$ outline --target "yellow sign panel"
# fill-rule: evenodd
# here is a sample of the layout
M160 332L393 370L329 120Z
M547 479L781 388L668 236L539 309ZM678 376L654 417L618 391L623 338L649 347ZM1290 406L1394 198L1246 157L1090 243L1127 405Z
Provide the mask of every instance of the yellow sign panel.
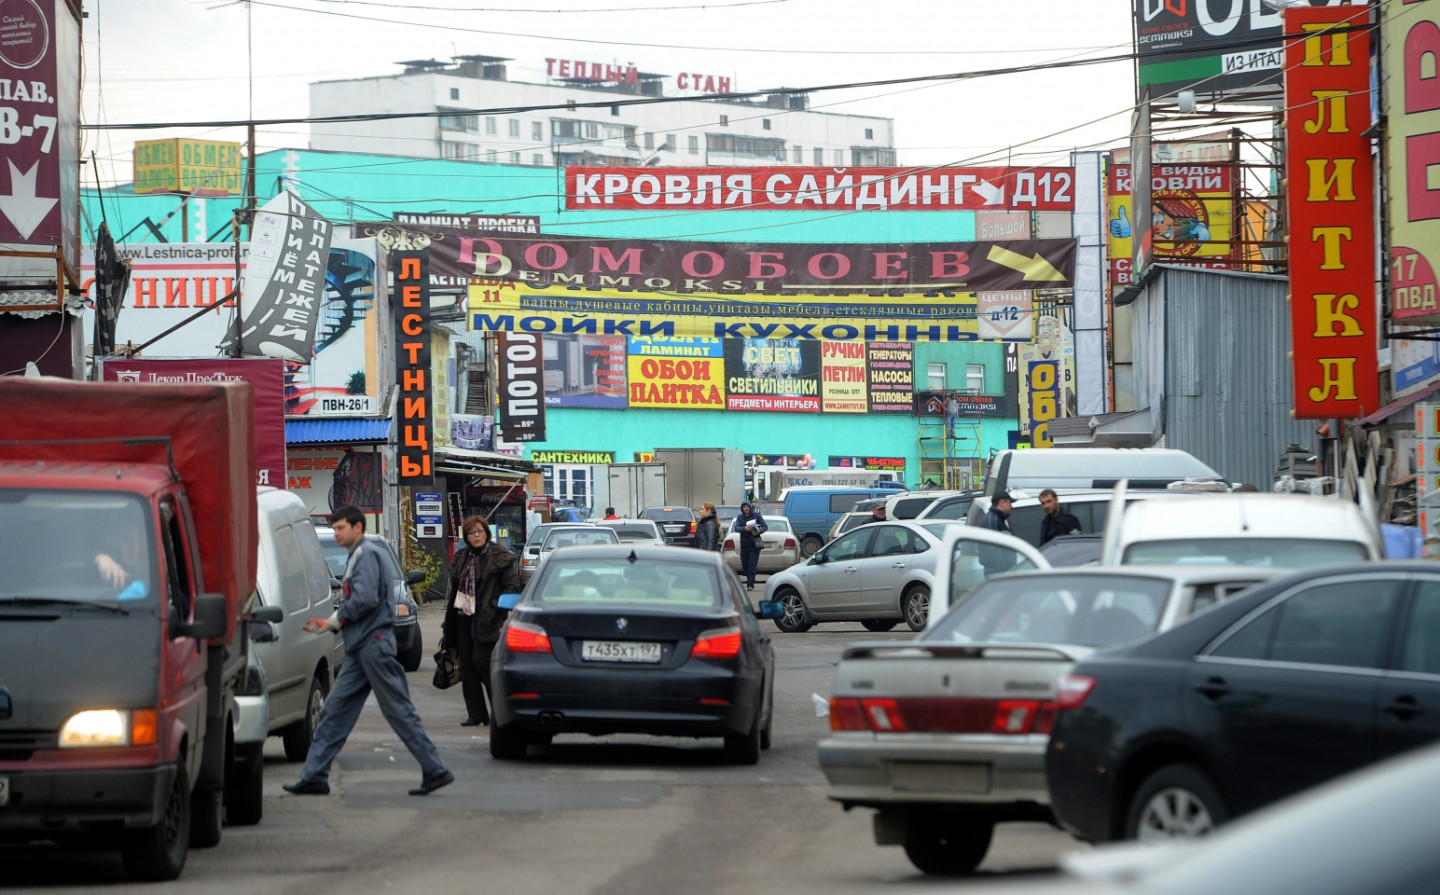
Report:
M563 287L495 289L476 282L468 291L469 328L478 331L514 331L567 334L572 333L632 336L797 339L849 341L962 342L979 341L974 293L923 295L725 295L710 293L642 293L612 289L572 289Z
M138 194L179 192L205 197L240 195L243 190L243 173L240 143L175 138L171 139L137 142L134 147L134 192Z

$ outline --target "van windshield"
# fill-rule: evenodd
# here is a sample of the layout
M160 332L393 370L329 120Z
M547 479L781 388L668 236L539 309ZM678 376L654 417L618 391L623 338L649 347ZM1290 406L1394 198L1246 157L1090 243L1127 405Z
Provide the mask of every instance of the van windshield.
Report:
M84 602L138 601L153 597L158 589L155 536L147 504L132 495L110 492L16 489L0 489L0 593L0 604L11 600L44 599Z
M1369 552L1362 543L1323 539L1245 538L1191 538L1133 543L1126 549L1121 563L1129 565L1173 565L1248 566L1302 569L1370 559Z

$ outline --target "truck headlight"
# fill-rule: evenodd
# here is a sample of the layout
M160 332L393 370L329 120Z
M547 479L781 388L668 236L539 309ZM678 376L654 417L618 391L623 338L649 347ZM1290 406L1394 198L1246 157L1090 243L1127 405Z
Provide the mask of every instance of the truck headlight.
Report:
M156 741L156 712L152 710L126 710L102 709L82 711L72 716L62 725L59 735L59 747L66 748L104 747L142 745L153 745Z

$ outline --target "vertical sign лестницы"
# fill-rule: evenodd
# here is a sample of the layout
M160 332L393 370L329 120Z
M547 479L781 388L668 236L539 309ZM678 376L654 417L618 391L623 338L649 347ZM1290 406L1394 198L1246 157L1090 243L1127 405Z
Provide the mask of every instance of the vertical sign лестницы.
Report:
M397 252L392 255L399 298L396 320L396 365L399 394L397 405L397 482L401 485L425 485L433 481L433 447L431 389L431 356L428 251Z

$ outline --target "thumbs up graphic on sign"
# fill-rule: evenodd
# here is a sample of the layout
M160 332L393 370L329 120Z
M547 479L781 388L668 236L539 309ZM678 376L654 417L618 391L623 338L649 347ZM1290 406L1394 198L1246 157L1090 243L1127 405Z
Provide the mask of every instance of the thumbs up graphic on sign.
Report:
M1110 233L1116 238L1127 238L1131 236L1131 226L1128 216L1128 212L1125 205L1121 205L1119 209L1119 218L1110 221Z

